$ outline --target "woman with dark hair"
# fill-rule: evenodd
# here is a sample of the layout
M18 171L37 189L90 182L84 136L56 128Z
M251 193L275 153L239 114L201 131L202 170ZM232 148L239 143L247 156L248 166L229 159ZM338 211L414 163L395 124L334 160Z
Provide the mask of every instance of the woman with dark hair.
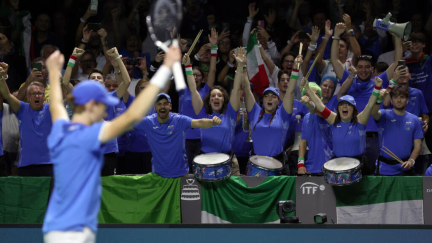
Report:
M373 107L377 102L381 104L382 100L378 100L379 93L383 82L380 78L376 77L375 80L375 88L364 110L360 113L358 113L355 100L352 96L346 95L340 98L337 108L337 113L330 111L310 88L307 79L303 78L300 88L304 87L310 98L316 106L317 110L326 121L331 125L332 133L332 140L335 157L351 157L357 159L363 163L362 172L365 175L371 174L368 167L367 159L364 155L366 148L366 125L369 119ZM306 170L304 166L302 168L299 169Z

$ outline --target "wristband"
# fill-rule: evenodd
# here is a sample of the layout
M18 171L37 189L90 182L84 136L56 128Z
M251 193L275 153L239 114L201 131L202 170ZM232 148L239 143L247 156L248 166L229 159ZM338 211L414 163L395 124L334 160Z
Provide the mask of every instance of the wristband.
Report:
M161 89L163 89L169 80L172 75L172 73L171 69L164 65L161 65L157 72L154 75L150 81L150 84L154 85Z
M76 63L77 57L76 57L72 55L71 55L69 60L67 64L67 66L71 66L72 68L74 67Z
M415 163L415 160L411 158L407 161L412 161L413 162L412 165L413 167Z
M217 57L218 46L211 46L211 57Z
M325 109L321 112L320 113L324 119L327 119L331 114L331 112L326 106Z
M292 45L294 44L289 41L291 40L288 40L287 43L288 45Z
M294 79L298 79L299 72L300 71L293 68L292 70L291 77L290 78Z
M82 23L86 23L88 21L85 21L81 16L80 20Z
M195 54L194 58L198 61L202 60L200 59L202 58L197 55L199 54Z
M377 99L376 105L380 105L382 103L383 99L378 98L378 101Z
M298 158L298 168L303 167L305 167L304 162L305 159L303 157L299 157L301 158Z
M80 41L85 44L89 43L87 42L89 41L86 41L83 39Z
M310 105L311 103L313 105L313 109L316 109L316 106L314 102L310 101Z
M234 66L234 65L228 62L227 61L227 65L229 68L233 68Z
M381 88L382 87L379 87L375 86L372 94L377 97L379 97L380 92Z
M336 40L340 40L340 38L338 37L333 36L332 39Z
M389 90L390 90L397 84L395 80L394 82L394 79L391 79L389 84L387 88Z
M308 50L313 51L315 51L317 47L315 44L315 46L311 45L309 45Z
M120 58L122 58L122 55L119 55L119 56L114 59L116 60Z
M185 66L186 75L193 75L192 65L190 64Z

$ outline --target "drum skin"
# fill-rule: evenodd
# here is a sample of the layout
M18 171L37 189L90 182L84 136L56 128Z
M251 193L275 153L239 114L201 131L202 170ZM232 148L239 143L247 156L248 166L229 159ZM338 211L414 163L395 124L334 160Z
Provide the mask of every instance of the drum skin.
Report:
M231 160L229 156L225 154L221 153L208 153L206 154L199 155L194 158L193 164L194 168L194 173L196 178L201 181L218 181L222 180L231 176Z
M335 186L341 186L350 185L354 183L359 182L362 178L362 169L361 171L362 164L357 159L345 157L333 159L327 162L323 165L322 170L325 175L325 181L329 184Z
M271 157L255 155L251 157L247 166L247 172L246 176L262 177L271 176L276 176L280 175L280 172L282 168L282 163Z

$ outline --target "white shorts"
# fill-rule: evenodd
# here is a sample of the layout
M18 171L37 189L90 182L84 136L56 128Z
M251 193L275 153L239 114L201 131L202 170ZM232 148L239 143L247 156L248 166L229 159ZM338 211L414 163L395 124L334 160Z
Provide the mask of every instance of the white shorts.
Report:
M51 231L45 234L44 237L44 242L47 243L95 243L96 241L96 235L90 228L86 227L84 227L83 231Z

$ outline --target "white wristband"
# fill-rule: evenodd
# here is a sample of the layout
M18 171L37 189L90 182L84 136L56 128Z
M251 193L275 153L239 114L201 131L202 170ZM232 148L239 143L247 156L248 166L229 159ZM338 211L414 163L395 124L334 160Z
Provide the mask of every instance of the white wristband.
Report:
M294 44L289 41L291 40L288 40L287 43L288 45L292 45Z
M309 45L308 50L313 51L315 51L317 48L316 44L315 46Z
M80 20L82 23L86 23L88 21L85 21L81 16Z
M171 77L172 76L172 72L171 69L164 65L161 65L150 81L150 84L154 85L160 88L161 89L163 89Z
M231 63L227 62L227 66L230 68L233 68L235 66Z
M315 103L311 101L309 102L313 105L313 109L317 108L316 107Z

